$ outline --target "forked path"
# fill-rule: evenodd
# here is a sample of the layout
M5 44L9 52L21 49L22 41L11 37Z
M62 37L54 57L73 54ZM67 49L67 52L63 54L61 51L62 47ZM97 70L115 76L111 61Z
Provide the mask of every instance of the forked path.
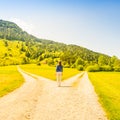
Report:
M20 73L22 74L26 81L23 85L23 86L9 94L1 98L0 99L0 120L107 120L106 116L101 106L98 101L97 95L95 94L94 89L88 78L87 73L86 73L81 77L80 77L83 73L77 75L63 82L61 87L58 87L56 82L50 80L42 77L24 72L23 71L19 69Z

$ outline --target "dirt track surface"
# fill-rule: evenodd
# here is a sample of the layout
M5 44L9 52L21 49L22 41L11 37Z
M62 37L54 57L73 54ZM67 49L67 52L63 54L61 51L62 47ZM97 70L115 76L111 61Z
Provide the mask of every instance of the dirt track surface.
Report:
M42 77L38 76L32 74L32 78L30 74L27 74L20 69L19 68L19 72L22 74L26 81L21 87L7 95L1 98L0 99L0 120L107 120L106 116L101 106L98 101L98 99L93 87L88 78L87 73L84 74L82 78L81 76L80 78L81 74L79 74L63 82L61 87L58 87L56 82Z

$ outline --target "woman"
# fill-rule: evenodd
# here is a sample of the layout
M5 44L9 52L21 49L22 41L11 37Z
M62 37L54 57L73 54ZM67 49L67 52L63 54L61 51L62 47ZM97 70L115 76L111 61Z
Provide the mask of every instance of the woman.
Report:
M56 67L56 75L59 88L61 86L61 82L62 78L63 67L61 63L61 61L59 61L57 66Z

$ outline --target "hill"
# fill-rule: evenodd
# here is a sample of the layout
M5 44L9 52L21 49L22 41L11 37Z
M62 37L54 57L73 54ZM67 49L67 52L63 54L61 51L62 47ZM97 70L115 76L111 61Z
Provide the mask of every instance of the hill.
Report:
M0 20L0 38L3 39L12 40L13 42L13 40L28 41L35 41L44 42L42 43L53 42L48 40L44 41L43 39L40 39L34 36L29 34L25 31L24 31L16 24L12 22L8 21Z
M75 45L67 45L63 43L61 43L55 42L50 40L40 39L34 36L29 34L21 29L18 25L12 22L1 20L0 21L0 51L1 49L0 58L0 64L1 66L5 65L20 64L35 63L37 64L46 63L50 65L56 65L56 63L60 58L63 62L64 67L76 67L81 70L91 65L96 65L103 66L108 65L112 67L115 66L112 64L119 64L117 57L114 56L112 57L109 56L104 54L95 52L83 47ZM112 69L113 68L109 69L112 70ZM116 63L114 62L117 61Z

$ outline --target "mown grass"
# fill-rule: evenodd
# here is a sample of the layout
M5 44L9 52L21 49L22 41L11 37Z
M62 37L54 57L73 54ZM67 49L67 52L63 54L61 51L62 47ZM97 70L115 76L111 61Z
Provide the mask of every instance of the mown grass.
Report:
M24 79L23 78L17 70L17 67L15 66L3 66L5 67L0 67L0 97L1 97L7 94L12 91L21 86L24 81Z
M56 74L55 70L56 68L55 67L51 67L47 65L43 65L39 66L34 64L30 64L26 65L21 65L20 67L24 70L28 72L42 76L48 78L52 80L56 80ZM63 68L63 75L62 80L64 80L73 76L81 72L77 70L72 68Z
M88 73L89 77L93 84L95 88L95 90L98 95L100 99L101 104L102 104L106 111L109 119L112 120L120 120L120 73L116 72L97 72L93 73Z

